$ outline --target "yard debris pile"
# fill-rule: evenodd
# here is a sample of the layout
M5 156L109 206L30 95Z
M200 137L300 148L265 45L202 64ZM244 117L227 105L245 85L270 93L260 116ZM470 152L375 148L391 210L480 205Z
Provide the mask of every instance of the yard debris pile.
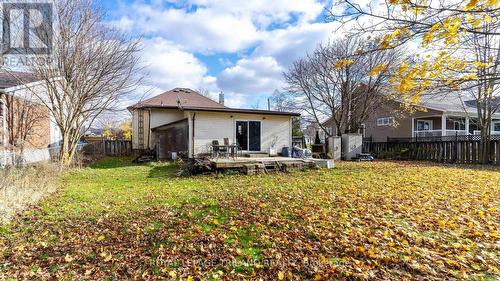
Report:
M475 279L494 279L500 277L498 252L500 204L500 172L494 171L431 166L418 163L339 163L336 170L310 170L293 175L283 173L248 176L204 176L181 178L173 176L176 167L154 165L128 166L109 169L87 169L66 177L67 192L0 230L1 278L14 277L21 279L38 278L79 279L158 279L181 280L214 279L313 280L350 279L410 280ZM81 179L89 181L82 186Z

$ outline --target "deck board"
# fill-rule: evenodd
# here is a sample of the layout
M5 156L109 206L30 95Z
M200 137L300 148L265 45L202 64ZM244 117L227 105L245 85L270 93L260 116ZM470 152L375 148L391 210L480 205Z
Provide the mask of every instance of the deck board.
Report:
M295 162L309 163L313 162L312 160L295 158L281 157L264 157L260 158L216 158L210 160L213 167L217 169L230 169L243 168L244 165L251 164L259 164L261 163L265 165L268 164L273 164L277 162L281 164L286 163L297 163Z

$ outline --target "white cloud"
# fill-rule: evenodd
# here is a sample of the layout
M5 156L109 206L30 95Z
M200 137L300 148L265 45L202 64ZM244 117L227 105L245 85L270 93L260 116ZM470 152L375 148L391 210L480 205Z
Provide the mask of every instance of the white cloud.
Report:
M232 92L250 95L268 93L283 86L282 81L282 73L284 69L280 66L274 58L270 57L257 57L253 58L245 58L238 61L236 65L225 69L217 78L217 85L222 89Z
M314 23L312 24L306 24L295 26L291 26L285 29L278 29L271 31L267 34L265 39L255 50L253 54L255 56L272 56L282 65L286 67L297 59L314 50L318 44L326 42L336 36L334 32L338 24L336 23Z
M256 45L265 38L270 24L282 24L289 25L291 21L296 21L300 24L310 22L316 19L323 10L324 5L314 0L287 0L265 1L241 1L237 2L229 0L194 0L189 2L182 8L167 8L161 5L138 2L131 5L122 7L122 16L111 23L124 30L134 30L143 34L163 37L180 45L187 50L204 53L221 52L237 52ZM196 5L196 9L191 9L192 5Z
M159 37L144 41L144 48L142 52L141 57L146 65L146 69L148 73L147 77L147 81L153 85L166 90L176 87L186 87L195 89L200 88L206 88L211 90L215 89L215 77L207 75L207 67L200 62L193 54L182 50L178 45Z
M177 87L202 88L209 91L212 98L217 98L218 91L223 90L226 94L226 105L236 107L247 107L254 101L284 86L282 74L291 62L311 51L320 43L332 37L336 23L314 23L324 10L324 0L282 0L266 1L262 0L248 1L220 0L186 0L165 5L165 1L160 0L147 3L140 0L130 5L121 5L120 16L111 23L123 30L141 33L147 38L144 43L143 59L148 67L150 84L166 89ZM225 67L219 74L209 75L209 69L194 54L216 54L227 53L236 54L241 58L234 63L223 57L218 60L218 66Z
M247 107L247 98L245 95L236 93L227 93L229 94L225 94L225 106L236 108L243 108Z
M208 9L213 9L225 14L230 14L241 17L249 18L260 28L266 28L272 23L280 22L279 23L290 21L292 18L292 14L295 14L301 22L307 22L315 20L323 10L324 5L320 1L312 0L285 0L263 1L262 0L252 1L216 0L191 0L192 4L202 5Z
M201 8L192 13L182 9L166 9L144 4L133 4L131 10L127 12L135 15L134 19L135 27L138 32L149 35L160 36L177 43L187 50L206 53L215 52L235 52L246 48L258 41L259 35L256 28L250 19L229 14L224 14L212 9ZM127 13L122 19L129 16ZM124 21L120 19L118 23Z

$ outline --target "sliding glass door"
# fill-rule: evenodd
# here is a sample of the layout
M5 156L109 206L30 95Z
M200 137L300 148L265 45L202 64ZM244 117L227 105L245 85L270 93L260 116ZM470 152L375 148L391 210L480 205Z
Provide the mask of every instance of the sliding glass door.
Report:
M236 139L237 143L243 151L261 151L261 121L236 121Z

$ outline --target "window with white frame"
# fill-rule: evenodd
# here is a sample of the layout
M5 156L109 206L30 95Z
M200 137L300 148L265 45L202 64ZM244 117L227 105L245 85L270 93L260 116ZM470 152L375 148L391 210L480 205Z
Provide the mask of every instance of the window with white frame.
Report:
M417 120L417 131L423 131L432 130L432 123L434 123L430 120Z
M394 117L382 117L377 119L377 126L390 126L394 125Z
M465 130L465 120L454 120L453 123L454 124L453 127L454 130Z
M500 132L500 122L494 122L493 125L493 131L495 131Z

